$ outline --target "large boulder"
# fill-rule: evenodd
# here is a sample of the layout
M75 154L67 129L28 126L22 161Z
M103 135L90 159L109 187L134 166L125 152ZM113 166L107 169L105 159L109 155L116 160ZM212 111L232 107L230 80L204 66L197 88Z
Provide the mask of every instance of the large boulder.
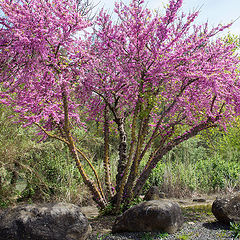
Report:
M62 203L52 204L44 204L38 205L34 204L28 205L24 205L8 209L1 213L0 218L0 240L43 240L86 240L91 231L91 227L88 222L87 218L82 214L79 207L72 204Z
M165 198L165 194L162 192L160 192L158 187L157 186L154 186L150 187L146 194L147 195L145 195L143 200L147 201L156 200L160 200L164 198Z
M144 231L148 232L157 231L162 231L170 233L173 233L180 229L183 223L183 218L181 210L177 203L166 200L152 200L154 201L149 201L138 204L129 209L117 218L113 226L112 231L113 233L118 232L140 232Z
M233 222L240 223L240 194L233 196L222 198L218 198L213 202L212 207L212 212L214 215L220 222L228 224L228 223Z

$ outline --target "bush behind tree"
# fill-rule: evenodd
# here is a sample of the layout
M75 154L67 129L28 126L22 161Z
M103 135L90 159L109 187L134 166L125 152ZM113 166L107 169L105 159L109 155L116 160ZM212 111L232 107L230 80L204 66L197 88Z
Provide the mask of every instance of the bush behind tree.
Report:
M240 181L240 171L239 158L237 162L235 157L229 158L231 157L225 158L225 156L231 156L231 148L226 148L220 152L214 152L220 150L218 145L214 145L216 151L212 151L210 147L205 143L203 144L200 136L183 143L166 156L162 160L153 171L144 188L145 192L150 186L154 185L158 186L161 191L165 192L168 197L182 197L191 196L195 193L210 194L222 192L231 193L235 191L239 191ZM229 134L229 138L231 138L231 134Z
M11 111L1 107L0 124L0 133L1 137L0 152L1 159L0 174L1 181L0 196L0 204L2 208L18 202L53 201L57 200L71 202L77 204L83 205L91 203L88 191L84 185L75 167L67 148L62 144L57 141L48 139L47 141L36 143L36 136L33 129L29 128L27 129L12 123L14 120L8 117L13 114ZM200 193L209 194L221 191L228 192L239 190L240 182L240 169L238 161L234 158L225 158L222 156L229 156L231 149L226 147L224 153L222 148L221 153L217 153L219 145L215 145L216 152L213 152L212 148L203 141L201 135L181 144L180 146L168 153L153 171L146 183L143 189L145 193L151 186L156 185L169 197L188 197L195 193ZM100 134L96 139L98 139L91 144L89 133L82 132L82 135L78 132L79 137L86 142L82 146L87 146L86 151L96 153L95 159L101 159L103 143L103 138ZM95 166L101 179L104 179L104 174L102 161L97 161ZM117 152L111 151L111 159L117 159ZM96 137L97 126L95 129L91 124L91 132ZM112 172L116 172L117 168L116 165L112 164ZM228 131L228 138L234 137ZM93 174L89 168L88 175ZM233 134L237 131L231 130Z
M0 152L0 204L2 207L22 201L55 201L53 200L69 201L75 203L81 203L88 200L84 195L87 191L84 187L81 179L70 156L67 148L61 143L57 141L49 139L43 142L38 142L39 137L35 135L36 128L24 128L19 124L14 124L14 119L8 117L12 116L12 111L1 106L0 109L0 133L1 137Z

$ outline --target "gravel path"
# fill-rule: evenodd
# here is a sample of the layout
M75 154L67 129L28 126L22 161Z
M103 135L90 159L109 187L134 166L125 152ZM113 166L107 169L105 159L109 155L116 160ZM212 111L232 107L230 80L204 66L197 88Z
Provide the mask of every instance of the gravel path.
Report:
M217 222L189 222L184 224L182 230L174 234L169 234L168 236L164 236L160 233L132 233L112 234L108 233L99 235L91 235L88 240L145 240L158 240L162 239L167 240L222 240L229 239L227 240L234 239L233 235L228 226L221 224Z

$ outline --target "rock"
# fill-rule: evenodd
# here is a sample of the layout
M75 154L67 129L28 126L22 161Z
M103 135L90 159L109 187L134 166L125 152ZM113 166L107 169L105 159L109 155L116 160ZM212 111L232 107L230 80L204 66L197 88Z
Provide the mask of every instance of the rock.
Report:
M117 218L113 226L112 231L113 233L118 232L138 232L147 231L145 232L154 231L161 231L171 233L173 233L180 229L183 224L183 218L181 210L177 203L166 200L153 200L138 204L129 209Z
M97 218L95 217L99 216L99 209L96 207L98 206L92 205L89 206L81 207L81 211L88 219Z
M87 218L82 214L79 207L72 204L62 203L52 204L45 204L37 205L35 204L18 206L11 209L4 210L0 216L0 240L61 240L86 240L91 231L91 227L88 222Z
M153 186L151 187L150 187L145 196L143 200L147 201L156 200L160 200L164 198L165 198L165 193L159 191L159 188L157 186Z
M192 200L194 201L192 202L206 202L206 199L202 198L197 198Z
M212 212L217 219L218 220L223 223L227 223L233 222L240 223L240 194L237 195L224 198L218 198L213 202L212 207Z

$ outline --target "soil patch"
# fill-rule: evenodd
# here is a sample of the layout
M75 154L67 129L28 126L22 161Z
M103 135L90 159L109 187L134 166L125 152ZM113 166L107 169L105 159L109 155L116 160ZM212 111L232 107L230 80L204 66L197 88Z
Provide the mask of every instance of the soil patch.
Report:
M181 231L173 235L169 235L163 238L163 233L133 233L111 234L111 229L116 217L114 216L98 216L98 210L96 206L90 206L82 208L82 212L87 216L92 227L92 233L89 239L93 240L94 239L107 239L105 240L118 239L159 239L190 239L205 239L232 239L232 234L228 226L224 226L217 222L215 218L211 212L211 207L213 202L216 198L216 196L202 196L186 199L168 199L179 203L182 209L184 217L185 223ZM195 199L202 199L199 201ZM151 236L151 238L146 237Z

